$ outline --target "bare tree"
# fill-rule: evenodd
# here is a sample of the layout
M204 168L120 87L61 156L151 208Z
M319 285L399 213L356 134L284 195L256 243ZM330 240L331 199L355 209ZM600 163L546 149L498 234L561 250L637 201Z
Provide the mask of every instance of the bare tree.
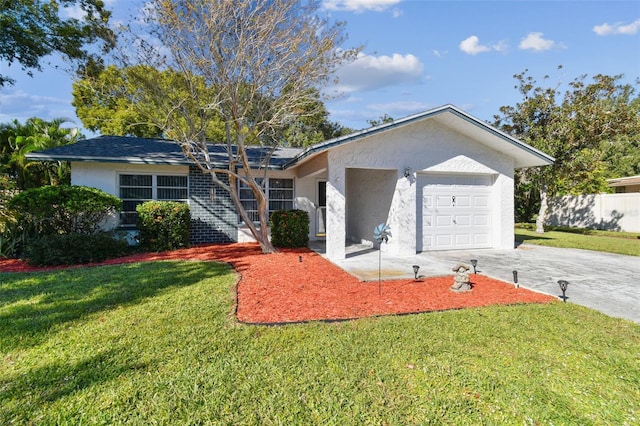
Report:
M308 109L317 97L317 89L328 82L334 70L348 60L353 60L359 49L343 50L339 48L345 38L343 22L331 24L318 15L319 5L318 1L268 0L151 0L147 12L148 37L136 39L137 62L148 64L157 69L171 69L183 74L178 86L169 92L151 76L155 73L140 73L137 77L145 88L135 95L141 104L151 105L162 113L157 126L163 129L165 135L178 141L186 155L205 173L210 174L214 183L228 192L241 217L261 246L264 254L276 251L268 239L267 199L259 178L266 173L266 166L273 149L281 143L274 135L282 134L281 129L303 115L314 115L317 111ZM228 167L221 167L214 162L205 136L207 124L212 119L221 119L225 127L225 139ZM238 189L239 180L251 189L258 204L259 226L255 225L241 204ZM248 154L248 146L262 144L262 159L257 168Z

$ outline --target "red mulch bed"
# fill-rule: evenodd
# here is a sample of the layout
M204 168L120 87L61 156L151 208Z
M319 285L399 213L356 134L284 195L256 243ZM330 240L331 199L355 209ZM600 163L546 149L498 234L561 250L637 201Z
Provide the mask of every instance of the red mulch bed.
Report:
M424 278L417 282L412 279L383 281L379 289L378 282L362 282L328 261L318 254L307 249L287 249L271 255L262 255L258 244L231 244L227 245L206 245L170 252L137 254L104 262L99 265L161 260L186 260L221 261L231 263L241 275L237 288L237 317L240 322L256 324L275 324L321 320L342 320L373 316L401 314L479 307L500 304L545 303L557 300L555 297L516 287L510 284L481 275L471 275L472 292L457 294L448 289L453 283L453 276ZM0 259L0 272L21 272L42 271L62 268L34 268L19 260L9 259Z

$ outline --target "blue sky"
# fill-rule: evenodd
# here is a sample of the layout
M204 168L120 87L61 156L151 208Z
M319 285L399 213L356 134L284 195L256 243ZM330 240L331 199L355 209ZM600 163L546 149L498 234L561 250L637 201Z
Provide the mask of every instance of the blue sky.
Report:
M348 39L343 47L364 46L360 58L339 71L340 83L337 89L343 96L326 102L332 120L355 129L368 127L368 120L377 119L385 114L398 118L450 103L483 120L491 121L502 105L514 105L521 100L513 75L527 70L541 84L546 74L550 85L565 84L581 75L624 74L626 83L640 78L640 1L484 1L322 0L322 13L334 20L345 21ZM0 122L8 122L16 118L22 121L34 116L46 119L68 117L81 127L71 103L71 77L61 69L45 66L44 71L31 78L20 71L18 66L7 67L6 63L0 63L1 71L17 79L17 84L0 89ZM135 8L144 2L136 0L107 0L116 21L135 13Z

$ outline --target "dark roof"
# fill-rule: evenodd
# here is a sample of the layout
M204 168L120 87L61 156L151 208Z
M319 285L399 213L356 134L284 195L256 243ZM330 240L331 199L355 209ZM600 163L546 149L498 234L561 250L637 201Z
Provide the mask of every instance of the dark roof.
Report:
M191 164L190 160L186 157L178 143L172 140L118 136L101 136L94 138L81 140L73 144L27 154L28 160L47 161L53 160L62 161L83 161L129 163L140 164L162 164L185 165ZM269 168L281 168L303 150L296 148L284 148L278 147L273 153L269 161ZM208 149L213 166L224 167L228 164L228 157L225 144L209 144ZM270 153L271 147L249 146L247 150L251 166L258 166Z
M287 169L329 149L422 120L431 119L441 120L447 126L497 151L513 157L515 168L538 166L553 164L554 158L503 132L451 105L445 105L434 109L316 144L306 149L277 147L269 159L268 166L273 169ZM50 160L110 162L148 164L168 164L187 165L191 163L183 153L178 143L170 140L115 136L102 136L95 138L83 140L74 144L28 154L26 159L44 161ZM209 144L208 149L213 167L226 167L228 160L225 144ZM251 146L247 148L251 167L258 167L271 151L271 147Z

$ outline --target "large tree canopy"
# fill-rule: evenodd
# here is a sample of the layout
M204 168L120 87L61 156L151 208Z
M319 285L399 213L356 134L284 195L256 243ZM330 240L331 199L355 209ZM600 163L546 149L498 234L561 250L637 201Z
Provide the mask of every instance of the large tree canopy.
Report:
M263 176L264 168L252 169L246 149L249 144L258 143L272 148L283 142L277 137L302 117L309 117L318 113L317 91L344 61L355 57L357 50L339 50L343 40L343 25L330 23L318 16L319 4L316 0L295 1L289 0L151 0L148 8L147 35L126 45L138 47L138 55L132 63L131 56L123 55L125 66L141 64L182 73L185 91L179 94L168 92L162 84L148 74L136 75L137 102L152 105L157 111L155 126L179 142L185 153L204 172L210 174L214 183L228 192L242 219L266 253L275 251L268 238L267 200L257 174ZM207 144L207 126L211 119L222 120L229 164L228 168L217 168L210 162ZM257 203L260 219L257 227L243 208L238 193L238 180L253 191Z
M518 203L529 208L539 206L537 221L537 232L544 232L544 222L546 218L547 198L554 195L592 193L607 190L607 159L614 159L615 146L624 145L627 152L633 151L632 146L638 146L640 135L640 112L638 99L634 98L635 90L633 85L621 83L622 76L595 75L591 83L586 82L587 76L583 75L570 82L564 95L560 94L559 87L539 86L536 80L525 72L514 76L518 82L517 88L523 97L523 101L513 106L504 106L500 108L501 115L496 115L494 125L554 157L556 163L546 167L525 169L519 172L516 193ZM520 215L531 212L519 211Z
M10 65L16 62L31 75L34 70L41 71L43 58L53 53L61 54L64 59L84 65L91 61L99 61L99 54L109 50L114 46L114 35L107 25L111 13L105 9L103 0L52 0L48 1L36 0L0 0L0 58ZM82 19L62 17L61 8L74 7L80 8L84 15ZM0 74L0 87L15 82L7 76ZM96 45L101 51L93 53L86 49L90 45Z
M73 83L73 102L78 116L87 129L105 134L125 136L177 138L189 125L184 117L190 116L191 121L199 116L201 105L190 101L190 90L197 90L199 99L207 99L216 95L206 85L203 78L194 77L188 80L183 73L171 69L159 70L146 65L138 65L121 68L111 65L101 70L93 72ZM330 122L328 118L329 114L321 100L318 91L314 89L308 103L300 106L301 112L294 121L281 129L265 135L262 140L277 140L289 146L307 146L341 135L345 129L338 124ZM225 127L219 115L207 114L205 137L212 142L223 142L225 138ZM166 108L157 108L158 99L150 99L155 103L151 104L141 101L149 96L141 92L146 90L161 91L163 95L162 103ZM169 116L173 118L173 106L179 104L184 118L179 121L165 122L167 111ZM155 82L149 88L148 80ZM175 125L184 130L176 130Z
M190 91L196 91L199 97L206 99L213 96L202 78L194 77L188 80L183 73L171 69L159 70L147 65L138 65L121 68L111 65L99 72L95 72L73 83L73 102L78 116L87 129L109 135L176 138L193 122L199 118L201 106L191 100ZM212 141L224 141L224 125L216 114L206 114L206 121L197 123L203 126L205 137ZM176 114L173 108L179 105L180 113ZM154 91L149 94L144 91ZM156 93L162 93L156 98Z

